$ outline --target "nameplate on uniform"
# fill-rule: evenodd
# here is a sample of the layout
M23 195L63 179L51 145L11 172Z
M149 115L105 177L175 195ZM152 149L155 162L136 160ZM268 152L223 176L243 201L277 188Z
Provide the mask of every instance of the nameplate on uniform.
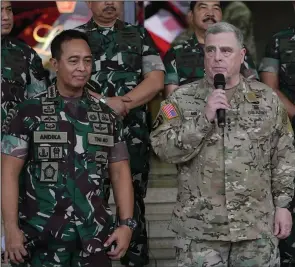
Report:
M67 132L57 132L51 131L53 132L47 131L37 131L39 132L34 132L34 143L67 143L68 139L67 138Z
M110 133L110 130L108 126L109 126L108 124L98 123L93 123L93 126L94 132L101 133Z
M191 117L196 116L200 113L197 111L189 111L187 110L183 112L183 116L186 117Z
M261 110L259 105L257 104L253 104L252 107L253 108L249 111L248 112L249 115L266 115L267 111L266 113L266 110Z
M105 146L111 147L114 146L114 138L113 136L100 134L88 133L88 143L92 145L96 145Z
M42 162L41 165L41 176L40 181L42 182L46 182L53 183L57 182L58 178L58 162Z
M95 161L101 163L107 163L108 159L108 153L106 152L100 151L96 151L95 157Z
M99 118L98 112L87 112L88 120L91 122L98 122L100 121Z
M48 115L56 114L55 113L55 106L53 105L44 105L43 104L42 109L43 114Z

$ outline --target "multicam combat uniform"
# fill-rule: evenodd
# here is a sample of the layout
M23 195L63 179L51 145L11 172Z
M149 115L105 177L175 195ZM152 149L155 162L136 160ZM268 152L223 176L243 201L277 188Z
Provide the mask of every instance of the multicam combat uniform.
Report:
M279 78L279 90L295 105L295 27L291 27L287 29L279 32L273 36L269 44L267 45L264 57L261 62L259 68L259 72L268 72L278 74ZM295 218L295 214L294 211L292 215L293 219L293 227L291 235L287 239L280 242L281 264L282 267L289 267L295 265L295 226L294 222ZM295 130L295 120L291 119L293 130Z
M15 38L7 36L8 37L2 37L1 42L1 118L3 123L9 110L26 99L46 90L46 75L40 58L33 49L23 42Z
M173 84L176 85L181 85L189 83L203 78L205 74L204 69L204 45L199 43L195 34L192 34L191 38L181 44L175 46L170 49L166 54L164 58L164 63L166 70L165 81L165 85ZM241 73L247 78L252 79L259 79L256 69L255 65L250 55L246 52L245 61L241 67Z
M151 134L151 144L156 154L163 160L178 165L178 177L179 185L177 203L174 209L170 228L177 233L177 241L179 266L203 266L204 262L211 266L279 266L277 239L273 234L275 207L286 207L293 197L295 168L295 152L292 144L293 138L293 132L286 112L280 103L278 98L269 87L256 81L248 81L241 76L240 83L233 89L230 104L232 108L226 112L226 126L223 130L214 123L208 122L203 112L208 95L212 93L213 87L204 79L182 86L175 90L162 105Z
M91 79L100 84L100 88L96 92L109 97L118 96L123 96L129 92L143 81L144 75L155 70L164 70L164 66L158 53L155 49L152 40L145 29L140 26L136 26L117 20L114 26L110 28L101 28L92 19L87 23L77 28L84 31L88 36L95 66L93 68L94 72ZM124 119L124 133L130 156L130 162L134 188L135 198L134 217L138 223L138 228L134 231L134 235L130 247L130 249L122 259L123 264L135 266L143 266L143 264L148 262L147 241L147 237L144 213L145 209L143 199L146 195L149 167L149 152L150 148L149 139L149 117L147 111L147 105L143 105L136 108L132 109ZM107 188L107 198L109 194L109 188Z
M36 97L19 104L16 109L9 112L13 114L4 126L5 134L2 141L2 153L26 160L24 168L25 186L25 197L19 208L20 214L20 225L29 240L40 236L41 240L32 254L32 267L51 266L97 266L97 261L104 267L111 266L110 260L103 250L103 244L107 238L113 222L110 209L104 198L103 190L108 171L108 164L128 159L128 150L123 138L123 126L121 121L109 107L102 103L93 102L85 89L81 98L65 98L60 95L54 86L50 86L48 90Z

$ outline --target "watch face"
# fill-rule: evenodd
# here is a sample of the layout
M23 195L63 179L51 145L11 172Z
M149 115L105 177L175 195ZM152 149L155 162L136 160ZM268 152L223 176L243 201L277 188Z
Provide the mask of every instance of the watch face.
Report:
M134 230L137 226L137 222L133 219L129 219L127 225L128 223L128 226Z

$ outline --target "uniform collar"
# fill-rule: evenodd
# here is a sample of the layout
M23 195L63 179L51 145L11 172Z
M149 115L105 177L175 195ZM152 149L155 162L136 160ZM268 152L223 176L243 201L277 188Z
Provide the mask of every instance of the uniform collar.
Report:
M116 21L114 25L115 26L109 27L102 27L97 24L92 17L88 22L86 26L88 30L93 31L99 31L112 30L112 31L116 29L120 30L124 28L125 27L125 23L122 21L118 19Z

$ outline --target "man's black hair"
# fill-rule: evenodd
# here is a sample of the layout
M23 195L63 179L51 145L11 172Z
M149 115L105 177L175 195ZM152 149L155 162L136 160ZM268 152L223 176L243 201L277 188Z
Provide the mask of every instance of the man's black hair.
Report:
M195 6L196 5L198 1L190 1L190 10L193 11ZM220 1L220 7L223 9L225 5L223 1Z
M81 39L85 41L89 46L89 41L87 35L81 31L70 29L71 30L67 30L63 31L55 37L51 43L51 50L52 58L54 58L58 60L61 58L62 50L61 45L65 42L76 39Z

